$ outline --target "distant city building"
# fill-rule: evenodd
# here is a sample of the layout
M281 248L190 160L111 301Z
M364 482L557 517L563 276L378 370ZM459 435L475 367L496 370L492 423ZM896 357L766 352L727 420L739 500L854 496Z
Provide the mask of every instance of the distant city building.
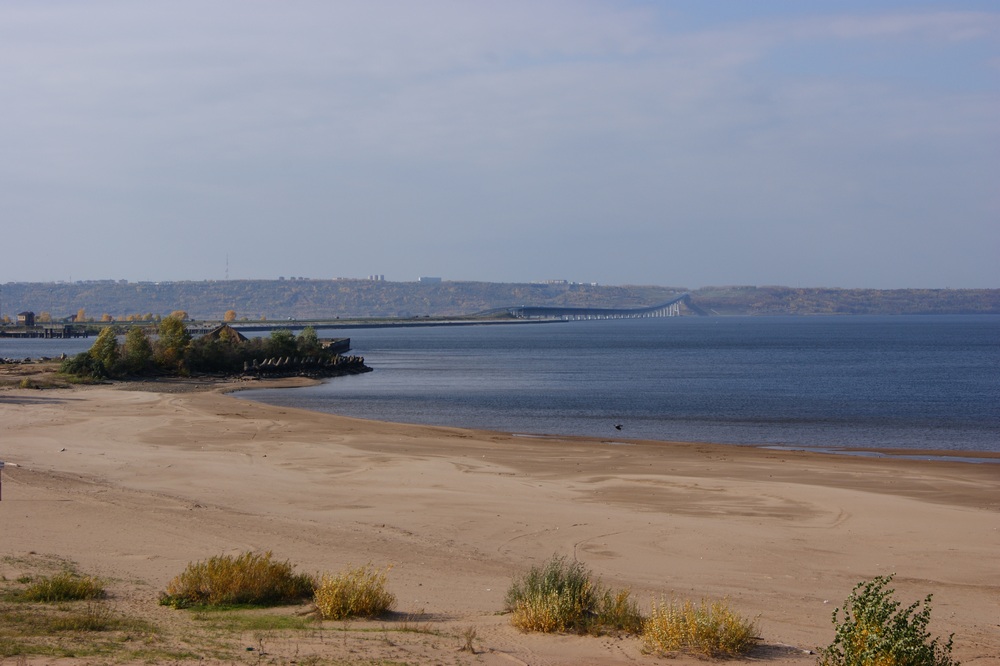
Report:
M380 274L376 274L372 275L369 275L368 278L371 281L384 281L385 279L384 275Z
M578 282L561 279L547 279L549 280L534 281L530 284L543 285L556 285L579 286L587 286L596 287L600 286L598 282Z
M419 277L418 280L419 283L436 284L442 282L442 278L438 277Z

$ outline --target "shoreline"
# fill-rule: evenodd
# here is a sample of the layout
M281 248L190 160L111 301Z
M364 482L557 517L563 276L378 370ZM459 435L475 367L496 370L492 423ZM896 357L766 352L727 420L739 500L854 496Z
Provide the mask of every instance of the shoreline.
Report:
M231 392L246 385L151 383L145 387L104 385L45 391L18 389L0 391L1 459L8 459L0 504L0 573L14 581L13 564L33 554L71 559L84 571L109 579L114 603L185 633L191 616L155 605L157 594L187 563L223 553L270 550L307 572L336 571L352 564L394 565L388 584L399 599L395 615L374 622L324 623L335 634L325 639L277 633L268 639L270 652L289 661L303 654L339 659L378 658L402 663L551 664L663 664L634 638L520 634L499 611L512 577L556 554L581 561L606 584L630 588L644 611L652 600L667 598L727 598L737 611L760 620L763 645L752 659L796 666L815 665L814 650L833 640L832 613L860 580L896 572L894 586L904 604L933 594L932 635L955 633L955 657L967 665L1000 664L995 601L1000 595L993 557L1000 549L1000 477L990 465L843 456L732 445L628 440L628 446L593 438L531 437L487 431L369 421L256 402ZM365 641L365 630L405 625L408 617L431 626L438 635L393 633L391 641ZM455 652L460 633L471 626L477 633L478 655ZM248 631L232 636L234 661L254 636ZM680 666L705 662L682 655L668 662Z
M836 447L824 446L811 447L807 446L760 443L702 442L698 441L615 437L614 441L631 442L639 441L669 443L709 444L723 446L744 447L780 451L796 451L835 456L884 457L900 459L954 462L969 464L1000 464L1000 451L982 451L974 449L910 449L883 447L862 448L855 446ZM544 433L504 431L447 424L423 424L352 417L334 413L295 407L314 413L415 427L453 427L542 440L583 439L610 442L612 438L587 435L568 435ZM244 391L251 392L258 389L291 389L319 385L330 379L315 379L302 377L279 380L261 380L264 384L227 387L222 389L225 393L234 395ZM255 401L272 406L280 406L263 401Z

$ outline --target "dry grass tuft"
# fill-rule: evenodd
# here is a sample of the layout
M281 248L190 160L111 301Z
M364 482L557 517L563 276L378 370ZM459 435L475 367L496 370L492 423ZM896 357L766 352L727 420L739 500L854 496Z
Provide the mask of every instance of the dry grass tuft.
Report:
M732 657L747 654L759 640L759 630L755 622L740 616L730 609L726 601L705 602L698 604L686 600L681 602L653 604L652 611L645 623L643 637L646 646L653 651L665 654L683 652L709 657Z
M566 558L554 557L541 567L533 567L523 576L513 582L507 593L506 607L512 614L511 622L516 628L526 632L536 631L545 633L570 631L597 634L609 629L637 633L642 629L643 618L628 590L613 591L592 580L590 572L579 562L567 562Z
M386 582L391 566L382 571L370 565L349 569L334 576L323 574L315 590L314 601L322 619L340 620L355 617L365 618L378 616L392 609L396 601L395 596L386 590Z
M474 642L478 636L478 632L474 626L470 626L461 632L461 636L463 640L463 643L459 649L460 651L467 652L471 654L476 654L476 650L474 644Z
M180 608L201 605L217 606L222 605L271 605L294 602L307 599L313 594L314 580L310 575L293 573L291 563L272 561L272 552L261 554L246 552L238 556L217 556L201 562L189 564L186 570L170 582L165 593L161 595L160 603Z

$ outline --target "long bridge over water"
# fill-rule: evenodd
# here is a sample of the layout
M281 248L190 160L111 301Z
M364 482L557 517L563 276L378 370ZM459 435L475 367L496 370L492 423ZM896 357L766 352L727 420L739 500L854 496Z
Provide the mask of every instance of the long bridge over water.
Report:
M678 316L681 314L681 305L698 315L708 314L691 301L690 294L686 293L668 301L654 306L638 308L601 308L546 306L516 306L502 309L512 317L527 319L552 319L575 320L650 318Z

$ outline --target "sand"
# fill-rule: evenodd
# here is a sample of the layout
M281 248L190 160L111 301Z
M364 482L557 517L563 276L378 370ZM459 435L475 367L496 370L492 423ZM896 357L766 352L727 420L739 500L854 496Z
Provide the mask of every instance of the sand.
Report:
M188 563L221 554L268 550L305 572L338 571L351 564L393 565L388 584L399 600L393 616L309 633L235 633L227 638L233 656L216 654L203 662L294 663L322 659L383 659L393 663L562 664L656 664L663 659L645 653L638 638L522 634L500 612L512 577L556 554L581 561L607 585L629 587L644 609L659 598L727 598L734 609L759 620L762 642L751 661L813 665L815 649L833 640L832 614L859 581L894 572L897 598L908 603L933 593L932 634L955 634L954 656L966 664L1000 664L1000 465L841 456L718 445L632 441L611 430L607 440L538 437L365 421L259 404L219 391L126 386L0 391L0 460L4 460L0 506L0 573L10 580L28 563L52 556L74 561L80 570L106 578L116 608L163 625L165 643L188 631L190 613L158 606L157 595ZM475 630L475 654L458 651L468 630ZM683 655L667 663L704 663Z

